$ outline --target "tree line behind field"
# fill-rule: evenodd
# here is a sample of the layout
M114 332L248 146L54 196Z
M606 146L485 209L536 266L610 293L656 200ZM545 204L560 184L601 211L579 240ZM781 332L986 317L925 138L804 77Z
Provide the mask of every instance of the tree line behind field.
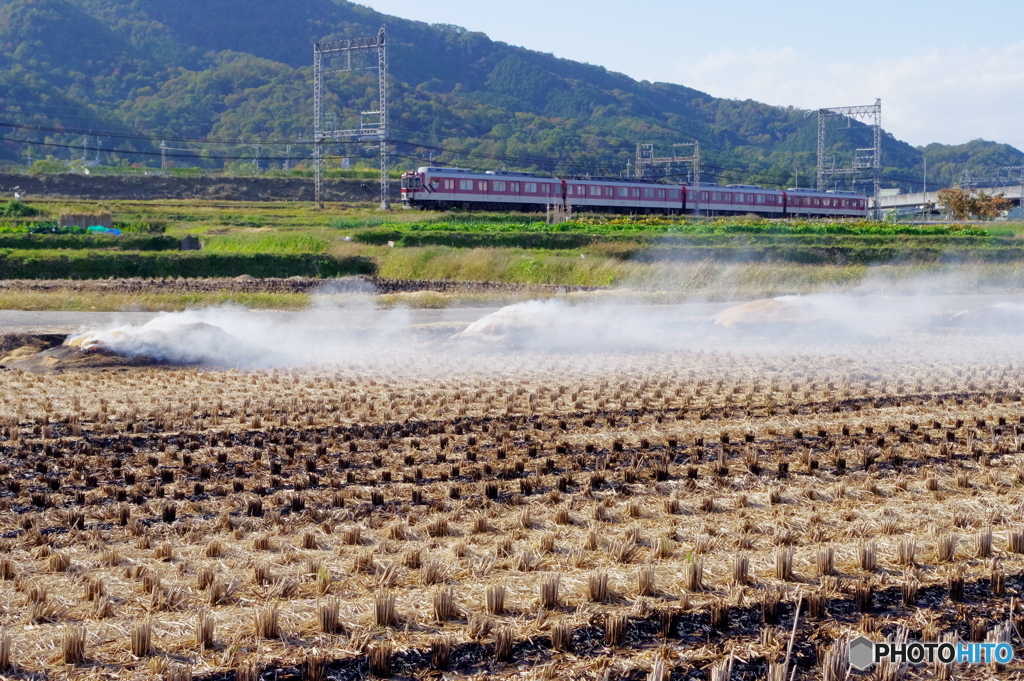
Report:
M171 165L254 173L288 167L308 170L309 147L275 145L273 141L309 139L312 135L311 44L317 40L372 35L386 22L390 39L393 154L398 168L416 167L432 156L435 162L485 169L511 168L567 175L618 176L634 158L636 143L654 143L657 155L669 155L674 144L700 139L705 163L704 182L755 183L783 187L811 181L815 164L816 118L796 108L717 98L684 86L635 80L605 69L515 47L454 26L432 25L386 16L343 0L305 0L297 4L265 0L180 0L0 0L0 120L82 132L3 130L2 137L43 142L43 146L0 142L0 162L57 171L68 161L159 166L159 139L170 139L169 146L195 150L203 158L175 159L188 151L169 151ZM1004 166L1024 164L1024 154L1009 146L979 140L955 147L935 144L917 150L887 134L884 142L885 184L918 190L926 154L931 187L954 184L966 168L975 177L996 177ZM357 72L355 76L328 82L328 103L340 124L357 124L359 112L374 108L373 72ZM845 165L856 148L870 145L870 130L858 123L829 135L830 153ZM377 162L375 145L333 145L327 151L336 170L347 157L351 168L370 168ZM177 138L210 138L224 143L173 142ZM96 137L87 131L119 132L127 137ZM687 169L680 166L670 177L686 180Z

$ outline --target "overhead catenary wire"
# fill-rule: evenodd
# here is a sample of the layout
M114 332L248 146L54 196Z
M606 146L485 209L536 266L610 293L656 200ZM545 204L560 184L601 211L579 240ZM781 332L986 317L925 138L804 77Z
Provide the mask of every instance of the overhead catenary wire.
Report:
M457 148L402 139L389 138L387 143L399 146L405 146L439 153L501 162L520 167L529 166L548 168L552 174L559 165L573 174L610 173L615 163L586 163L564 158L546 158L526 157ZM0 127L57 134L76 135L157 143L165 141L214 145L251 145L252 139L223 139L175 136L154 136L70 128L64 128L0 121ZM196 150L196 153L167 153L165 158L211 161L253 161L254 155L209 153ZM0 141L21 144L71 150L90 151L95 149L94 145L73 144L21 139L0 135ZM702 166L701 175L719 180L728 178L730 173L749 174L748 169L707 164ZM127 156L160 157L161 151L109 148L103 152ZM313 146L314 140L262 140L261 145ZM365 148L369 143L361 141L333 141L329 144L334 147ZM290 162L308 160L307 156L289 155L280 157L262 157L269 160ZM920 185L922 180L887 175L883 179ZM422 157L392 152L393 157L422 162ZM448 161L432 160L434 164L442 166L454 165ZM612 153L626 153L627 149L623 148ZM670 173L664 177L676 176Z

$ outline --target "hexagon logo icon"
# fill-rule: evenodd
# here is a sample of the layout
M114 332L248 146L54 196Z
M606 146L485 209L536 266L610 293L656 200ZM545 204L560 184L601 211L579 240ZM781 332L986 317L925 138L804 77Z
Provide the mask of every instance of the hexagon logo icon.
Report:
M865 670L873 664L874 650L874 644L871 640L864 636L860 636L850 642L849 649L849 659L851 666L861 671Z

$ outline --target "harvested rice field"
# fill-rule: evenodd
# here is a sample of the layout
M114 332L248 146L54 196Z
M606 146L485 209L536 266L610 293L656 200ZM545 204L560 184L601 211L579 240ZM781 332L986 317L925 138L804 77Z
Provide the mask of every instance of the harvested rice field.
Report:
M509 351L494 355L440 355L424 366L405 361L314 370L229 371L142 367L55 373L0 371L0 677L16 679L283 679L446 678L645 680L847 679L851 675L845 646L855 638L1019 642L1024 584L1024 416L1021 365L1000 360L897 360L880 351L845 356L694 351L573 356ZM992 665L887 665L874 668L872 678L987 678L1022 668L1015 661L1004 670Z

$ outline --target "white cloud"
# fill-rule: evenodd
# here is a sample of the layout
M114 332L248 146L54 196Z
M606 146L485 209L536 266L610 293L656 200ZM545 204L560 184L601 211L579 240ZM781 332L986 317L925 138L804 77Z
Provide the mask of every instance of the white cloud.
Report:
M694 63L679 63L676 81L716 96L757 100L779 105L792 105L809 109L825 107L871 104L877 96L882 99L883 127L898 138L915 145L933 142L956 144L980 137L1024 149L1024 124L1020 121L1024 102L1024 42L1000 47L974 50L933 48L902 56L878 58L865 64L848 61L831 61L787 47L775 49L719 50Z

